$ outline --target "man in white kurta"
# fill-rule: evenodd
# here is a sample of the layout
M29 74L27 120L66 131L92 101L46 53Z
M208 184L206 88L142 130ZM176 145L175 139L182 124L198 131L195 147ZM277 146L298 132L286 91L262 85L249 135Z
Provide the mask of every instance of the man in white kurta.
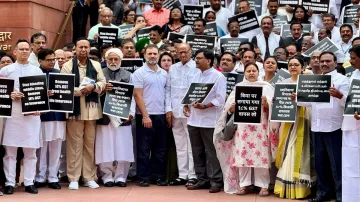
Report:
M39 51L45 48L46 48L47 42L47 36L41 33L36 33L32 35L30 40L32 52L31 52L29 57L28 60L30 64L34 66L39 67L40 65L38 58L38 55ZM55 61L55 69L60 69L57 61Z
M171 66L168 72L166 88L166 105L167 119L172 120L172 129L174 136L176 146L177 162L179 173L179 178L169 182L170 185L184 185L188 179L189 180L188 185L196 183L196 178L192 153L188 130L187 127L187 119L182 112L183 105L181 103L182 99L185 95L193 77L199 71L196 67L195 62L191 59L192 53L190 45L185 43L178 46L177 52L180 62L177 63Z
M6 66L0 70L0 76L15 80L14 89L12 93L13 102L12 107L12 118L7 119L3 137L3 145L5 146L6 154L3 159L4 165L4 170L6 178L5 188L4 190L5 194L12 194L15 185L17 148L22 146L24 154L24 180L25 190L30 193L37 193L37 191L33 184L33 181L35 177L37 157L36 156L36 149L40 147L40 133L41 135L40 126L40 118L38 113L31 115L24 116L22 113L21 101L20 100L24 95L19 92L19 77L39 75L43 74L39 68L29 64L28 59L30 52L30 44L25 40L19 40L15 46L14 54L18 57L16 63Z
M354 117L352 116L345 116L343 121L342 128L343 132L342 141L342 200L348 202L356 202L360 201L360 117L358 113L355 113ZM360 79L360 46L356 46L350 50L350 60L352 67L356 68L350 79L350 83L354 79Z
M99 169L103 175L97 177L101 177L105 187L113 187L114 185L120 187L126 187L126 181L131 162L134 162L133 142L131 121L135 114L135 102L133 98L131 105L129 118L126 120L116 117L103 114L103 118L97 121L95 148L95 163L99 165ZM131 73L121 68L120 67L123 54L119 48L111 48L106 52L105 56L107 67L102 70L107 81L114 81L127 83L131 83ZM111 84L107 82L106 89L102 92L104 93L112 90ZM114 161L116 162L116 167L112 166Z

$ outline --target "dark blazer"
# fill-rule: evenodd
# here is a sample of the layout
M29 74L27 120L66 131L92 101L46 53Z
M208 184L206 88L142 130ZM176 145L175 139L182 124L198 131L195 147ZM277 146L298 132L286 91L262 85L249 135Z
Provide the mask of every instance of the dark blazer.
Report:
M295 40L291 37L287 37L284 39L284 43L285 47L289 45L293 45L292 44L296 45L297 49L297 51L299 51L300 52L302 48L303 35L301 38L296 41L297 40Z

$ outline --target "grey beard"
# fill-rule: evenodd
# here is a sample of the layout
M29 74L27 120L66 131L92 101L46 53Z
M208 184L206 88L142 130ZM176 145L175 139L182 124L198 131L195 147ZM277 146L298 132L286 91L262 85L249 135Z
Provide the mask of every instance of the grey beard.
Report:
M116 67L108 66L109 69L113 71L115 71L121 68L119 67L121 66Z

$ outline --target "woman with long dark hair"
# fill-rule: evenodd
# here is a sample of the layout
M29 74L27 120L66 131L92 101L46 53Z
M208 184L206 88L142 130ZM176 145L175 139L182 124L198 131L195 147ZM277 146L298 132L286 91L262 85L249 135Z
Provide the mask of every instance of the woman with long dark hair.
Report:
M187 25L184 19L181 8L177 7L175 7L171 9L170 13L169 22L162 27L162 28L164 31L163 38L167 38L168 33L171 32L175 32L175 33L183 35L188 34L193 34L193 30L192 30L191 26Z

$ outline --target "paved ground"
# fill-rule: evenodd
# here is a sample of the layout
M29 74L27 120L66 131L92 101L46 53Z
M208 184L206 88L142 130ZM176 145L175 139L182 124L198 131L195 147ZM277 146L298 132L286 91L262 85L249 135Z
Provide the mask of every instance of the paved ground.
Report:
M129 186L125 188L114 187L110 188L102 187L98 189L91 189L86 187L82 187L78 190L69 190L64 183L62 190L53 190L49 188L39 188L39 194L33 195L25 192L23 187L16 189L14 195L5 195L0 197L0 202L24 202L22 201L30 202L34 201L39 202L276 202L274 201L288 202L292 200L280 199L273 195L268 197L260 197L255 194L251 194L244 196L231 195L223 192L211 194L206 190L201 190L189 191L182 187L159 187L154 185L147 188L139 187L132 183L129 183Z

